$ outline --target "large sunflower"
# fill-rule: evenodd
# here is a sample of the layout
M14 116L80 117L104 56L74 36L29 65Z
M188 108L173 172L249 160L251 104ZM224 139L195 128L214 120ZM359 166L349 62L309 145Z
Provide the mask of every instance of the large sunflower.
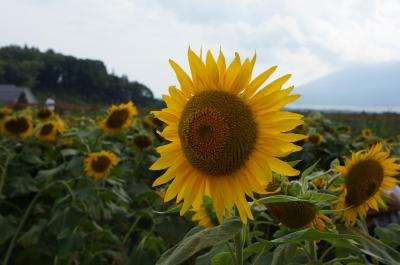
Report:
M29 137L32 133L32 123L31 119L27 116L22 115L18 116L7 116L4 121L3 125L3 131L8 134L10 135L17 136L23 138Z
M106 134L111 134L122 131L131 125L135 115L137 114L137 110L132 102L129 102L125 104L116 105L112 105L108 112L108 116L100 122L100 125Z
M90 153L86 159L85 160L85 170L87 175L95 178L96 179L102 179L108 176L110 173L113 167L118 164L118 157L113 153L109 151L103 150L103 151L96 153Z
M193 204L200 205L205 194L212 199L218 221L221 222L225 216L229 216L232 208L236 207L243 223L247 223L247 218L254 219L246 200L246 195L252 198L254 193L265 193L265 187L272 178L273 171L286 176L296 176L299 172L276 157L283 157L302 148L291 143L305 138L301 135L286 133L302 123L302 115L279 111L287 104L297 99L300 95L289 95L294 88L281 89L285 82L289 79L290 75L283 76L264 87L259 89L276 68L275 66L262 73L251 81L252 72L257 56L242 62L237 52L231 64L226 68L224 55L220 52L218 60L208 51L205 64L190 48L188 54L192 79L173 61L169 61L175 72L181 88L169 87L170 96L162 96L168 107L153 114L168 125L160 135L172 142L157 149L162 157L151 166L153 170L167 169L165 173L154 182L154 187L173 180L166 193L165 202L177 197L177 202L184 201L180 213L184 214Z
M353 153L351 159L347 159L344 166L338 166L334 169L343 176L345 181L343 185L336 190L341 191L337 206L338 209L345 209L343 215L346 225L353 225L357 217L365 218L367 211L371 208L378 211L380 206L384 208L387 206L381 197L385 195L385 190L390 190L394 189L399 181L392 176L399 175L400 165L396 164L397 158L389 158L389 152L382 152L382 143L378 143L368 150L363 150Z

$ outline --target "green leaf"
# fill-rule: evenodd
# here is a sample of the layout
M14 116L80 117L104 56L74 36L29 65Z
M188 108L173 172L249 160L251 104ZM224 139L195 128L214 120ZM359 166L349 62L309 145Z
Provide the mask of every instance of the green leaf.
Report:
M79 151L75 149L69 148L61 150L61 155L65 157L69 156L73 156L79 154Z
M14 233L16 228L16 225L11 222L6 218L1 215L0 216L0 245L13 236Z
M308 228L303 230L302 230L291 233L276 239L275 239L269 242L274 243L291 243L304 241L315 240L339 239L353 239L357 238L356 236L347 234L342 234L331 232L321 232L317 230Z
M50 169L42 170L39 171L36 177L37 180L42 181L44 180L55 176L61 172L65 169L65 165L64 163L59 165L55 168Z
M391 265L398 265L400 260L400 252L382 242L359 230L355 228L344 228L344 231L356 236L355 241L360 250L364 253L373 257L378 260L384 264Z
M163 254L160 258L156 264L161 265L174 265L179 264L183 262L192 256L199 251L205 248L213 246L218 245L231 239L239 232L242 227L242 223L238 217L234 217L227 220L221 225L213 228L205 229L192 235L185 238L179 243L174 247Z
M234 264L234 261L231 253L229 252L221 252L214 256L211 261L211 265L230 265Z
M38 184L36 180L30 177L13 177L15 178L11 178L10 185L13 189L12 194L11 192L11 197L13 197L17 195L23 195L39 191L38 186Z
M293 244L289 243L288 244L284 244L277 247L273 252L273 257L271 265L284 265L288 264L288 261L293 257L295 253L297 248L297 244Z
M280 202L285 202L302 201L306 201L296 197L284 195L275 195L263 198L262 198L256 201L253 205L254 206L256 206L258 204L264 204Z

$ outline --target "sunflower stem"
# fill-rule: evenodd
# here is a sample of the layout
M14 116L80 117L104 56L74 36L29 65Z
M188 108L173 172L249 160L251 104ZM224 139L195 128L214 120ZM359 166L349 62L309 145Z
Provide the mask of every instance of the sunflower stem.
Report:
M318 259L317 254L317 250L316 246L315 241L308 241L310 252L312 260L313 261L317 261Z
M243 229L239 232L238 232L234 239L235 245L235 251L237 263L237 265L243 265Z

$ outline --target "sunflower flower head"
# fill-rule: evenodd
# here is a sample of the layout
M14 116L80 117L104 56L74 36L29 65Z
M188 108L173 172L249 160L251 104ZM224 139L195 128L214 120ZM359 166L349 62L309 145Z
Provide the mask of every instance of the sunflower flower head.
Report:
M362 130L362 133L361 133L364 138L368 138L372 136L372 133L371 129L367 128L366 128Z
M399 181L393 177L400 173L400 165L396 163L397 158L389 158L390 153L382 151L382 144L378 143L369 149L356 152L352 154L351 159L347 159L344 166L338 166L334 169L344 177L344 183L336 190L341 191L337 205L337 209L345 209L341 215L347 226L353 226L357 218L365 218L368 210L373 209L378 211L380 207L386 208L386 205L382 198L385 194L385 190L390 190L394 189Z
M39 125L37 130L36 132L36 136L39 140L53 142L56 140L58 134L66 131L64 125L61 120L57 120L59 121L50 121L44 122Z
M48 121L49 120L56 116L56 115L53 111L48 109L49 108L42 108L38 110L37 114L37 118L42 122Z
M7 133L9 135L16 136L21 138L25 138L29 137L32 133L32 129L33 127L31 119L27 116L22 115L18 116L7 116L4 121L3 124L3 132Z
M315 145L320 145L323 141L324 143L325 139L324 136L319 133L312 133L308 135L307 140L309 142Z
M108 110L108 114L106 118L100 121L100 125L103 130L106 134L113 134L121 131L127 128L132 124L133 120L137 113L137 109L132 102L125 103L127 104L114 105Z
M113 153L109 151L103 150L103 151L96 153L90 153L85 160L85 170L87 175L92 177L98 180L102 179L108 176L110 173L113 167L118 164L118 157Z
M235 206L243 223L253 218L246 197L253 197L254 193L265 194L265 188L272 179L272 171L287 176L296 176L299 172L286 163L279 159L302 149L292 143L306 137L288 132L303 123L301 114L280 111L285 105L297 99L300 95L290 95L294 88L282 88L291 75L282 76L263 87L264 82L275 72L276 66L269 68L253 79L252 73L256 58L242 60L237 52L232 62L227 67L224 55L220 52L217 61L209 50L204 61L189 48L188 54L191 77L177 64L173 60L169 60L180 84L180 88L170 87L169 94L162 96L168 107L152 113L167 125L160 135L171 142L157 149L161 156L150 168L154 170L168 169L153 183L154 187L171 181L164 200L169 201L176 197L177 202L184 201L180 214L182 215L194 205L200 205L204 196L211 197L219 223L230 214Z

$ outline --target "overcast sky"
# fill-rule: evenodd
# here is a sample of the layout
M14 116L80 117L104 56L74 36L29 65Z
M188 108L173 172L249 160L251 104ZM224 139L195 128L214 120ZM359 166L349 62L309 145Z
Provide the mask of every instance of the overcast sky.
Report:
M14 44L34 46L44 50L51 48L58 52L83 58L100 59L106 64L108 70L120 75L125 74L132 80L136 80L150 87L157 97L166 92L169 85L177 84L174 74L167 63L171 57L187 69L187 49L189 45L198 51L201 47L217 52L220 46L230 59L236 50L243 56L251 56L256 50L258 58L256 73L272 65L279 65L278 75L289 72L293 74L292 84L300 85L353 63L364 62L382 62L400 60L400 1L396 0L310 0L306 1L286 0L277 1L269 0L71 0L0 0L0 46Z

